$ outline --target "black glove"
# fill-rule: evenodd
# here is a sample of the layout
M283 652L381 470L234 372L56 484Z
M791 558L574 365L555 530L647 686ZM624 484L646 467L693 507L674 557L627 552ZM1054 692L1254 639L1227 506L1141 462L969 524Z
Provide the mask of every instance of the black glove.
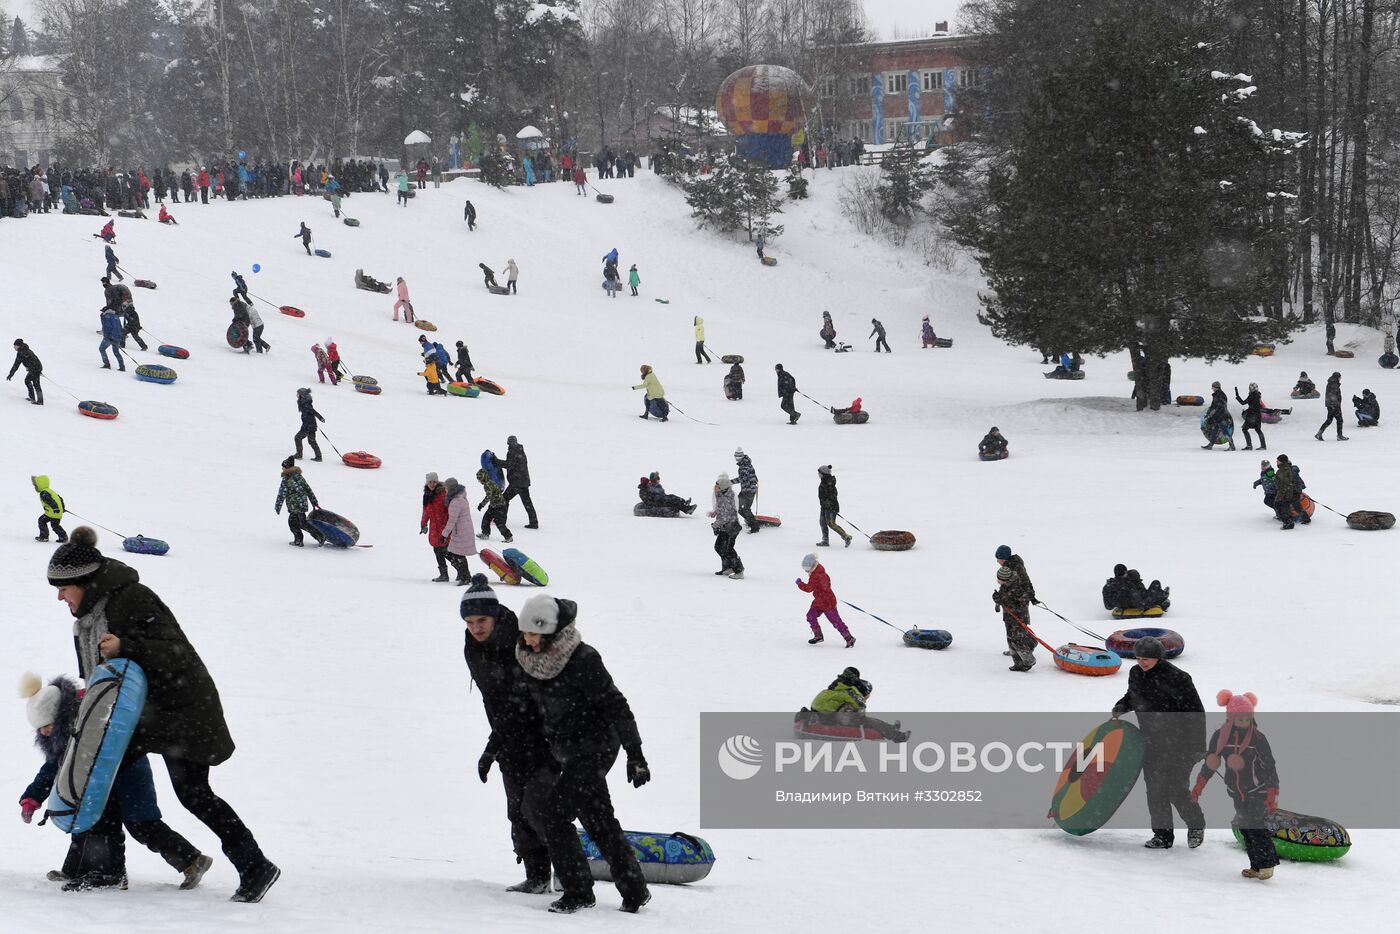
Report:
M420 528L420 535L423 534L427 534L428 530L427 526L423 526L421 527Z
M492 765L495 760L495 753L487 749L479 759L477 767L478 774L482 783L486 783Z
M639 746L627 749L626 775L628 780L635 788L639 788L647 783L650 779L650 770Z

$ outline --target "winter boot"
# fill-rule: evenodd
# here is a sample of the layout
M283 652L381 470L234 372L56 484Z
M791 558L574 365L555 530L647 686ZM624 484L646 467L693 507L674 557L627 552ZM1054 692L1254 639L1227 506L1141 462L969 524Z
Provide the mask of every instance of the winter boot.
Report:
M1295 523L1291 520L1285 520L1282 526L1282 530L1291 530L1295 528Z
M46 873L45 879L50 882L66 882L70 881L70 877L61 870L51 870Z
M526 524L525 529L534 529L536 530L540 528L537 522L531 522Z
M47 535L41 535L35 537L35 541L43 543L48 543L49 539Z
M65 892L82 892L113 888L125 891L128 886L127 877L124 872L118 873L88 872L67 882L61 889Z
M845 647L850 648L854 646L856 642L855 636L847 635L845 638Z
M1242 876L1246 878L1258 879L1262 881L1271 878L1273 874L1273 867L1266 867L1259 869L1249 868L1242 870Z
M580 894L572 895L567 893L562 897L551 903L549 910L552 913L571 914L583 909L596 906L596 899L591 891Z
M720 570L715 572L715 576L726 576L730 573L728 568L723 568Z
M849 548L854 536L846 535L844 538L844 547Z
M1313 436L1317 439L1315 440L1323 441L1325 440L1320 430Z
M1154 849L1167 849L1173 846L1173 838L1162 832L1154 832L1154 836L1144 844L1145 848Z
M302 539L298 538L291 541L289 545L297 547L304 547L304 543Z
M438 576L432 579L432 582L448 582L449 578L445 570L440 572Z
M816 645L824 642L824 636L818 635L808 640L808 645Z
M651 900L651 896L649 890L644 889L642 892L624 897L619 910L628 913L636 913Z
M734 570L729 573L728 576L731 580L744 580L744 572L741 570Z
M1345 441L1349 440L1349 437L1343 435L1339 433L1337 437L1337 441ZM1271 875L1272 873L1271 869L1266 871L1269 871ZM1267 870L1260 870L1261 873Z
M1204 838L1204 828L1198 829L1188 829L1188 847L1193 849L1202 845Z
M820 547L829 547L829 542L825 539L814 544L817 546Z
M540 894L547 894L550 890L550 879L539 880L527 878L526 880L508 887L505 891L535 895Z
M204 875L213 864L213 858L207 855L201 854L183 871L184 879L178 887L182 890L192 890L198 886Z
M240 876L240 884L230 901L242 903L255 903L260 902L268 890L280 877L280 869L264 857L259 865L249 872Z

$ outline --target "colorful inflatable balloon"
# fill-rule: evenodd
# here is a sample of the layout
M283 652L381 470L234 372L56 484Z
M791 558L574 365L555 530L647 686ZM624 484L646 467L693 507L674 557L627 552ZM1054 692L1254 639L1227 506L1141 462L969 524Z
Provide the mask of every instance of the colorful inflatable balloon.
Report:
M256 274L256 273L260 272L261 266L257 263L252 264L252 272Z
M811 91L797 73L785 67L769 65L753 65L741 69L728 76L721 84L716 97L716 111L736 140L736 152L745 159L763 162L772 167L786 167L791 159L793 135L804 127L804 101L811 99Z

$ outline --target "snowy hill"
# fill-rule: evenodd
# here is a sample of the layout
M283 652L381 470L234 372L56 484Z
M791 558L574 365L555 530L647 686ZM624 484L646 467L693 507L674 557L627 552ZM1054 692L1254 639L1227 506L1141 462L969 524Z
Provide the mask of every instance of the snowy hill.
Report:
M931 912L966 931L1077 930L1081 922L1057 909L1068 892L1171 892L1169 911L1145 912L1136 895L1116 902L1141 931L1198 929L1226 910L1249 930L1322 911L1346 930L1379 930L1400 834L1365 830L1342 864L1285 866L1267 887L1241 883L1242 852L1218 830L1199 851L1144 852L1137 830L1072 838L1060 832L737 832L699 828L699 711L795 711L849 663L877 684L875 710L1109 710L1127 681L1067 676L1046 659L1028 676L1006 673L1003 629L989 602L1000 542L1026 556L1042 600L1090 628L1107 627L1098 587L1120 560L1173 587L1172 624L1189 640L1182 662L1206 696L1223 687L1257 692L1262 710L1366 710L1400 701L1391 653L1368 650L1392 628L1384 617L1400 539L1351 533L1334 515L1282 536L1254 490L1257 456L1199 451L1198 410L1132 414L1126 359L1088 360L1084 382L1045 381L1037 354L1001 345L975 323L977 280L931 270L854 232L839 214L837 187L844 171L817 174L809 201L787 207L774 269L759 266L749 245L694 228L680 195L650 176L601 183L618 201L606 207L560 183L501 192L459 180L399 208L388 195L354 195L344 206L363 226L342 227L319 198L173 207L180 227L118 219L116 249L125 268L160 285L135 295L148 336L189 348L175 384L162 387L96 368L102 252L93 218L54 215L0 224L9 328L45 360L47 406L28 406L17 378L0 401L0 555L9 625L0 683L73 671L69 617L43 578L49 549L32 541L38 506L28 476L46 472L74 511L115 531L169 539L167 558L124 556L172 609L216 678L239 752L211 778L285 873L261 906L228 904L236 877L222 856L198 891L179 894L166 867L129 843L132 891L83 899L84 926L109 930L324 932L573 929L762 930L923 929ZM617 913L612 886L598 885L599 908L568 922L544 916L547 900L503 893L517 879L497 776L480 786L474 767L489 731L463 662L457 587L429 582L436 565L418 530L423 474L458 477L478 499L474 475L484 447L503 454L510 433L528 449L541 530L511 510L515 542L551 573L550 593L578 600L583 638L598 647L637 715L654 782L634 791L613 772L613 799L627 828L703 832L720 858L708 880L690 887L659 887L640 921ZM886 627L851 610L843 613L860 644L807 646L806 599L791 583L817 536L816 467L834 464L844 513L866 530L913 529L920 545L908 553L879 553L858 542L822 553L838 595L901 625L948 628L957 640L947 653L909 652ZM1314 442L1321 403L1300 401L1284 424L1266 427L1270 452L1291 454L1319 499L1340 510L1394 507L1395 428L1353 432L1348 445ZM355 520L371 550L291 549L274 503L281 459L292 451L296 387L311 386L335 447L381 455L379 471L302 462L322 504ZM658 469L669 491L707 505L716 474L733 472L736 445L753 456L763 512L782 515L784 527L739 539L747 580L718 579L708 521L634 519L637 478ZM1390 405L1393 374L1375 368L1379 338L1342 329L1356 360L1327 359L1315 334L1237 367L1175 362L1174 393L1259 382L1267 403L1282 407L1300 368L1319 381L1340 368L1348 396L1369 384ZM12 930L72 930L76 920L43 874L63 857L61 834L12 821L0 835L0 886ZM465 339L480 373L502 382L508 395L467 400L424 395L414 327L391 321L392 298L351 288L356 267L382 280L402 276L445 347ZM296 320L260 304L272 353L248 357L227 348L229 269L242 270L254 295L307 310ZM0 786L19 793L40 763L19 702L0 721ZM871 423L845 428L800 396L801 424L788 428L774 395L775 362L826 406L863 397ZM380 397L315 383L310 346L330 337L351 370L380 380ZM712 353L743 353L749 380L742 403L723 400L723 366L693 363L692 316L703 315ZM678 410L667 424L640 420L639 364L652 364ZM615 245L642 277L641 298L599 289L600 257ZM166 820L212 854L218 843L176 803L157 763ZM521 266L518 297L488 295L475 264L501 269L511 257ZM980 464L974 445L992 423L1011 440L1010 461ZM825 308L857 353L828 355L816 335ZM106 400L122 410L113 423L79 417L75 398ZM918 323L926 313L954 350L919 350ZM332 259L307 258L293 234L303 219ZM888 327L893 355L870 354L870 317ZM1043 613L1036 628L1053 645L1078 635ZM475 234L460 219L466 196L481 213ZM499 586L500 599L517 610L529 593ZM119 555L119 536L101 531L101 548Z

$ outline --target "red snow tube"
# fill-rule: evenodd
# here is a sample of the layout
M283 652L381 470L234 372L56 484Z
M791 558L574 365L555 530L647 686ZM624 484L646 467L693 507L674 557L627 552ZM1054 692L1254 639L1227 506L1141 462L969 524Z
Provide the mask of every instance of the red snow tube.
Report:
M864 740L883 741L886 737L878 730L869 727L822 723L804 719L800 713L794 721L794 735L799 738L829 740Z
M82 401L77 405L80 413L89 417L104 420L111 420L118 418L118 409L114 406L105 402L93 401Z
M892 530L882 530L870 537L870 543L875 550L892 551L902 551L911 549L914 545L916 540L914 534L908 531Z
M471 384L481 391L494 395L505 395L505 389L493 380L478 377Z
M380 467L383 462L380 458L364 451L355 451L342 454L342 461L349 466L364 469L371 469Z
M305 312L297 307L287 305L289 306L281 306L279 310L282 314L299 318L305 317Z

